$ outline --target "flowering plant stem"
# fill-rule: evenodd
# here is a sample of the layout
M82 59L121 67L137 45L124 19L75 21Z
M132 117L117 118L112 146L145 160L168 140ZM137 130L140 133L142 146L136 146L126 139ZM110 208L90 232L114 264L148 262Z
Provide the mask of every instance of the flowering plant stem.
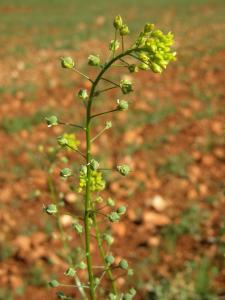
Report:
M95 213L91 209L92 205L90 185L91 173L90 160L91 162L91 123L92 117L91 113L92 105L97 86L99 82L104 74L110 67L113 63L128 55L134 51L140 51L140 49L134 48L126 51L114 57L108 62L104 65L102 69L94 81L93 81L88 102L86 114L86 154L87 176L85 199L84 224L85 228L85 238L86 256L88 271L89 280L90 288L90 296L91 300L95 300L95 288L93 270L91 253L90 252L90 226L89 222L90 214L94 215L94 219L96 219ZM99 237L99 231L96 232L97 237L97 241L100 249L101 256L105 257L104 251L101 245L101 240ZM110 269L107 272L112 283L112 288L115 294L115 284ZM96 225L98 224L94 221Z
M120 16L116 16L113 23L115 30L115 40L112 40L109 45L110 55L106 62L102 63L99 55L89 55L88 60L88 65L100 68L99 72L95 79L90 79L88 76L77 70L76 64L71 57L61 57L61 67L75 71L86 79L91 83L90 92L84 89L80 89L78 96L82 100L86 110L85 122L84 126L71 123L65 123L61 121L54 115L46 118L48 127L59 125L72 126L85 131L85 149L84 153L77 149L80 143L76 140L75 135L67 133L57 138L59 146L63 149L72 150L80 154L85 161L85 164L81 166L79 176L79 186L76 192L84 194L84 204L83 217L77 216L73 218L72 227L82 240L81 236L84 232L84 240L82 261L78 264L74 265L71 259L67 258L69 267L64 274L75 279L75 283L72 287L77 287L83 299L95 300L99 295L96 290L100 285L103 278L106 274L112 287L108 291L107 300L132 300L137 292L131 287L127 293L120 293L116 286L116 280L121 276L127 275L132 276L134 271L129 267L129 263L122 257L118 263L115 258L109 250L114 238L106 231L101 233L98 218L100 216L112 223L119 221L121 217L126 211L126 206L115 207L115 202L112 198L108 198L101 209L95 203L102 203L104 200L98 193L96 198L94 192L99 192L104 190L106 184L102 175L101 170L110 170L101 166L92 153L91 147L95 140L107 130L112 127L112 123L109 119L105 124L105 126L94 138L92 135L92 120L103 115L117 112L126 111L130 105L125 99L117 99L117 106L105 111L92 114L92 107L94 99L102 93L116 88L120 89L123 95L130 94L133 90L131 80L125 78L120 80L119 84L104 76L109 69L114 66L124 66L131 74L140 70L151 70L155 73L161 73L166 68L170 61L174 61L176 53L171 51L171 46L173 43L173 35L169 33L165 35L159 30L154 30L154 24L147 23L135 42L131 47L126 50L124 42L124 36L129 34L129 29ZM91 241L92 237L96 240L100 256L103 262L102 266L93 266L93 257L91 253ZM53 203L44 208L47 214L59 217L59 208L56 200L53 199ZM126 177L131 171L129 166L125 164L121 164L111 169ZM87 278L85 283L81 284L79 278L75 275L77 271L87 269ZM73 176L73 171L69 168L64 168L60 170L60 176L66 179ZM58 225L64 247L68 247L64 231L58 218ZM54 279L48 283L51 287L68 286ZM110 86L102 89L97 88L100 82L105 82L111 84ZM69 300L72 298L65 296L64 292L58 292L58 299L64 299ZM120 42L116 39L119 32L122 40L122 48L120 52L116 53L120 46ZM102 267L102 272L98 275L94 274L93 269ZM99 212L104 206L111 210L109 213ZM126 58L136 60L135 64L126 61ZM89 298L84 291L86 287L89 291ZM79 222L80 218L84 224L84 228ZM103 240L109 246L106 249ZM86 257L86 264L83 260ZM113 274L114 269L117 274ZM118 272L123 270L123 274Z

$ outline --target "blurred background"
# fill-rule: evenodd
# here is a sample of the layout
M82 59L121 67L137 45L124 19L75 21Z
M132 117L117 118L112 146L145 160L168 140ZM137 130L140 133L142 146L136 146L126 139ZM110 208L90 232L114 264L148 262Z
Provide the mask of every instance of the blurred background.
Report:
M138 0L91 1L71 0L0 0L0 69L0 223L0 300L29 299L55 299L55 292L48 288L46 282L52 278L63 278L66 266L55 220L42 213L43 205L51 203L54 192L64 204L63 210L75 213L80 200L74 188L75 183L69 185L58 177L58 170L66 164L62 155L66 155L70 164L77 168L81 159L72 153L56 153L56 137L64 132L64 127L47 128L43 117L54 114L66 121L80 123L84 115L84 109L76 96L79 89L89 87L85 81L76 74L60 69L59 56L72 56L76 61L80 70L94 76L94 70L87 66L88 54L99 54L106 59L108 55L108 43L113 37L112 21L115 15L120 13L132 32L126 40L127 46L136 38L146 22L155 23L161 30L174 32L176 42L175 46L179 59L170 65L163 75L141 72L134 74L135 90L129 97L130 111L112 116L113 128L100 138L93 149L96 156L107 166L119 161L129 163L135 171L126 179L105 173L106 178L110 180L103 195L113 197L128 207L127 216L122 222L114 225L112 230L116 240L112 250L119 256L123 255L134 269L134 276L128 280L118 279L121 290L132 284L139 291L135 299L154 300L204 300L225 299L225 275L224 264L225 242L225 191L224 173L225 169L224 132L224 68L225 56L224 33L225 23L224 18L225 4L224 0L160 0L156 1ZM113 90L95 104L96 111L112 107L120 93ZM70 219L63 212L60 221L65 231L69 231ZM96 124L96 133L100 130L106 119L102 118ZM114 70L110 77L119 80L121 74ZM82 146L84 140L82 134L76 132ZM73 291L67 290L74 299L80 299ZM75 234L71 243L75 247L77 242Z

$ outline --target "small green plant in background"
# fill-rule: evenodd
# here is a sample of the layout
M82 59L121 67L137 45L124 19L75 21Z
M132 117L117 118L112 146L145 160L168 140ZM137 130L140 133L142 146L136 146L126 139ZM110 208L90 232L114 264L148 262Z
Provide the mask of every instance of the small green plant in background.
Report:
M49 127L62 125L83 131L85 138L85 148L81 146L75 134L66 132L57 138L58 145L62 150L77 153L83 161L78 173L72 166L68 166L68 161L64 160L66 166L61 170L59 175L65 180L69 181L74 190L74 184L76 184L76 192L80 196L82 211L76 215L72 215L72 227L75 233L80 237L81 245L78 249L75 259L68 241L69 237L60 224L60 217L63 206L63 201L58 202L56 192L51 178L49 175L49 185L53 201L44 207L44 211L51 216L56 217L58 226L65 249L70 253L67 257L68 267L65 271L64 275L76 283L69 285L54 279L49 282L50 287L67 287L76 288L80 293L82 299L97 299L102 298L112 300L126 300L133 299L136 293L135 288L129 287L127 291L121 293L118 289L116 284L117 278L127 275L131 276L133 272L125 258L116 259L111 249L114 239L109 229L109 224L119 222L126 212L126 206L118 206L113 198L103 199L100 193L106 188L106 182L102 173L112 170L123 176L128 176L131 170L129 166L121 162L109 169L102 165L92 153L92 144L106 131L111 130L113 124L109 118L98 134L93 137L93 126L96 120L102 116L117 112L122 113L129 109L129 100L124 100L133 90L133 84L129 77L122 77L118 83L106 77L106 73L113 67L133 73L140 71L151 71L155 73L162 73L170 62L175 60L176 53L172 51L173 37L171 33L165 34L160 30L155 28L153 24L146 24L144 28L135 41L130 47L125 48L125 38L129 33L129 29L120 16L116 16L114 20L115 38L109 42L109 58L104 62L99 55L91 54L88 58L88 65L99 70L95 80L78 70L76 61L69 57L61 57L61 67L78 73L91 83L90 90L82 89L78 90L78 97L86 110L86 114L83 124L67 123L61 121L59 117L53 115L45 118ZM115 101L108 110L93 113L92 109L98 96L112 89L119 89L124 97ZM95 262L91 249L91 243L95 244L94 250L98 249L102 264L97 266L93 263ZM57 291L57 299L73 299L69 296L65 295L63 291ZM104 287L105 277L109 280L111 288ZM104 82L107 86L99 87Z
M213 286L213 279L217 273L217 269L213 266L211 262L207 257L203 257L199 262L190 261L186 262L185 269L179 272L169 281L165 279L161 279L154 283L154 287L150 288L147 298L149 300L207 300L214 300L218 299L215 293Z

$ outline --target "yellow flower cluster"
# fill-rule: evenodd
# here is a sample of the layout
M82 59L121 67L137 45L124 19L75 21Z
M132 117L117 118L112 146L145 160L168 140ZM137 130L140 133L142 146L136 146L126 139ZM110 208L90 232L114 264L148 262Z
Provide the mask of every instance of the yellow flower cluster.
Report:
M102 173L96 170L92 170L91 168L90 173L90 188L91 192L95 192L104 190L105 186L105 182L103 178ZM79 182L78 193L82 193L85 189L86 188L87 176L87 168L86 166L82 166L79 176Z

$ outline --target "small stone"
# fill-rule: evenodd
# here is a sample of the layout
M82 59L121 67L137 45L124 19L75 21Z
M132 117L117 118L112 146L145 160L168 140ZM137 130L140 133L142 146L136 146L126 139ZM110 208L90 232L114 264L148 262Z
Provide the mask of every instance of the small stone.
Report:
M144 225L148 228L154 228L156 226L164 226L169 224L170 222L170 220L168 216L161 214L153 212L150 212L146 211L145 213L144 211L143 217Z
M71 204L76 202L77 198L77 195L75 193L71 192L67 193L65 196L65 200L66 202Z
M157 196L154 196L151 200L152 207L157 211L161 212L166 209L167 205L166 200L161 196L159 195L155 195Z
M68 227L72 225L73 220L72 216L65 214L60 216L60 221L63 227Z

